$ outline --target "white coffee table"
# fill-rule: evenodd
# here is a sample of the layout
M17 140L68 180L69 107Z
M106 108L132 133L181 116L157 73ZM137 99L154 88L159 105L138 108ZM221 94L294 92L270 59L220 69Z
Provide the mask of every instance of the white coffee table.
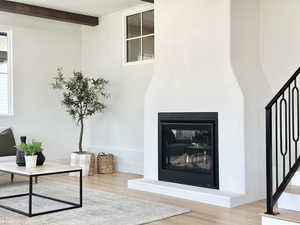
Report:
M3 205L0 204L0 208L2 208L30 217L32 217L52 213L78 208L82 207L82 168L80 167L51 163L47 163L44 165L36 168L28 169L24 167L19 167L13 162L5 162L0 164L0 172L8 173L11 174L15 174L29 178L29 192L27 193L15 195L7 196L0 197L0 200L7 199L22 197L27 196L29 197L28 206L28 212L26 212ZM54 198L43 195L37 194L33 192L33 177L45 176L59 174L70 173L73 172L80 172L79 181L79 197L80 201L79 203L75 203ZM60 209L43 212L37 213L32 213L32 196L34 196L54 201L62 203L70 206Z

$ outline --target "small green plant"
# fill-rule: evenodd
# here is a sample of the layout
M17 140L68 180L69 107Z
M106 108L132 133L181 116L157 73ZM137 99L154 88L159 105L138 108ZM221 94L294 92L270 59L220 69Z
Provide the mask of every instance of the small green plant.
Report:
M27 156L33 156L40 152L41 152L45 149L42 148L42 144L43 143L39 142L32 141L32 143L25 144L23 143L17 146L17 149L23 152Z

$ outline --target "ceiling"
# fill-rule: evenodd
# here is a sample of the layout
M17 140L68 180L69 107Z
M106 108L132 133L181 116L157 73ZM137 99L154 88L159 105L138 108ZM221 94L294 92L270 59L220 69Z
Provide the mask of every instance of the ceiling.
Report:
M135 6L139 4L146 4L139 0L12 0L12 1L24 3L56 9L85 14L96 16L99 16L111 13L120 10Z

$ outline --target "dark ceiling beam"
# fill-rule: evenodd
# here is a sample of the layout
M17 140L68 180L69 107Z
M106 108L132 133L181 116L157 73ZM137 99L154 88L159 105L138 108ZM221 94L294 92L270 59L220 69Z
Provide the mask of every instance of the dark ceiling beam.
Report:
M143 0L141 1L152 3L154 3L154 0Z
M16 2L4 0L0 0L0 11L19 14L36 17L49 19L66 22L84 25L95 26L99 25L99 19L100 18L91 16L75 13L64 11L49 8L43 7L27 4Z

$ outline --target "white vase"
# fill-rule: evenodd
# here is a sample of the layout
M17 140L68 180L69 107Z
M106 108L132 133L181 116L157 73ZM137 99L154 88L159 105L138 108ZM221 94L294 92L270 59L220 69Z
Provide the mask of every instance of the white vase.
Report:
M33 155L35 156L25 156L25 160L26 168L35 168L37 165L37 155Z
M94 157L93 153L87 153L89 152L81 153L73 152L71 155L71 166L78 166L82 168L82 175L85 176L89 176L93 175L94 171L94 166L93 164L95 163L93 159L92 161L92 157ZM80 174L78 173L70 173L70 176L77 176Z

